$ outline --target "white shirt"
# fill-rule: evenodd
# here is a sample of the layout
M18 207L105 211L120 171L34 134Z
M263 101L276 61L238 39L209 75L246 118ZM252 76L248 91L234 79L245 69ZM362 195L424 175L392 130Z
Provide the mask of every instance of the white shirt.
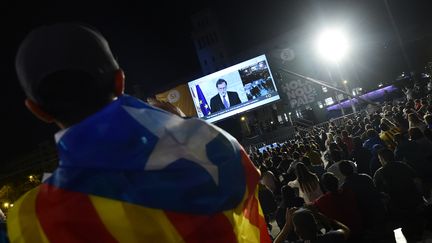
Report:
M288 182L288 186L292 187L293 188L298 188L299 192L299 197L301 197L304 199L305 203L309 203L313 202L317 199L323 194L319 185L320 184L317 184L315 190L311 192L303 192L300 187L298 180L296 178L296 180Z
M329 172L333 173L336 178L337 178L339 182L339 186L340 188L343 184L345 180L345 176L342 173L339 168L340 161L339 161L330 166L327 170L327 172ZM350 161L349 160L350 164L353 166L353 170L356 174L357 172L357 166L354 162Z

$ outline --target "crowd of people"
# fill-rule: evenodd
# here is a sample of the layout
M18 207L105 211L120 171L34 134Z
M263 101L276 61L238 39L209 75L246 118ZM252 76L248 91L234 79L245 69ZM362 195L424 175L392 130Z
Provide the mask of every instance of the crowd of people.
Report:
M275 238L275 242L297 242L297 240L310 240L317 242L394 242L394 230L400 227L408 242L418 242L431 227L431 216L430 212L432 179L432 97L430 93L416 100L403 98L381 103L372 113L340 119L338 123L332 122L313 127L296 135L294 139L268 147L264 150L251 148L250 156L262 174L259 197L270 232L272 227L271 222L276 222L281 231Z

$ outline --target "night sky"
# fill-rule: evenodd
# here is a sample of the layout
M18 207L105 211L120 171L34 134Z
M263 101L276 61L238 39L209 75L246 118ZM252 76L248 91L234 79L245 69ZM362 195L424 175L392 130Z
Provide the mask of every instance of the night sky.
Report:
M193 77L200 73L200 69L191 38L192 25L189 16L206 7L210 7L221 13L229 27L238 34L231 38L241 44L238 48L246 48L304 24L320 26L323 22L343 20L355 30L364 51L357 57L360 70L365 79L382 79L394 76L405 68L406 64L402 59L396 39L384 6L384 1L378 0L349 1L325 0L301 0L237 1L233 0L207 1L160 1L152 2L153 7L144 5L149 1L123 1L116 3L77 0L79 1L2 1L0 21L2 31L0 53L2 84L1 106L2 110L0 133L4 144L0 160L1 164L35 147L37 143L52 138L52 134L58 130L55 126L42 123L32 116L24 107L24 95L17 82L14 66L14 58L19 44L27 33L36 26L63 21L79 21L95 26L108 40L115 56L126 74L127 91L133 90L133 85L139 84L150 94L160 91L174 81ZM411 65L420 66L422 61L431 56L432 51L430 45L425 47L413 44L416 38L424 38L424 33L432 33L432 20L428 1L401 1L388 0L403 39L407 40L407 49ZM385 51L390 48L397 51Z

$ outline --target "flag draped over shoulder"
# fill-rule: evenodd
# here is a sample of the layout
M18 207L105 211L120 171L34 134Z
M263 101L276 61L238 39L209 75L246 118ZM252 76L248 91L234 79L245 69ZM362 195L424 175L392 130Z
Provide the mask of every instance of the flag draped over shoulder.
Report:
M199 119L184 119L154 108L132 97L124 95L101 111L78 124L56 134L56 139L60 160L58 169L42 185L26 194L16 202L8 216L8 233L11 242L203 242L271 242L269 237L257 194L258 172L241 146L227 133Z
M209 115L211 113L210 108L210 107L207 102L205 97L199 85L196 85L197 94L198 98L198 100L202 114L205 116Z

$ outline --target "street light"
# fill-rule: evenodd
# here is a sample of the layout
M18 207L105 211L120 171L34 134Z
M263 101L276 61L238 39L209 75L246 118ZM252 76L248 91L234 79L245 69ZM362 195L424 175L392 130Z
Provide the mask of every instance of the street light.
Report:
M322 32L319 36L316 44L318 51L322 58L337 63L345 56L349 49L348 41L344 32L340 29L333 28L335 29L327 29Z
M328 28L323 31L319 36L316 43L317 50L321 57L322 58L335 64L336 64L339 69L339 62L345 57L349 50L349 43L346 36L347 36L342 29L334 28ZM340 107L343 116L345 114L344 109L340 104L340 100L336 94L336 99ZM347 84L348 83L345 79L343 82L346 91L347 89L348 91ZM353 112L355 112L355 107L351 102ZM328 69L329 74L330 76L330 72Z

